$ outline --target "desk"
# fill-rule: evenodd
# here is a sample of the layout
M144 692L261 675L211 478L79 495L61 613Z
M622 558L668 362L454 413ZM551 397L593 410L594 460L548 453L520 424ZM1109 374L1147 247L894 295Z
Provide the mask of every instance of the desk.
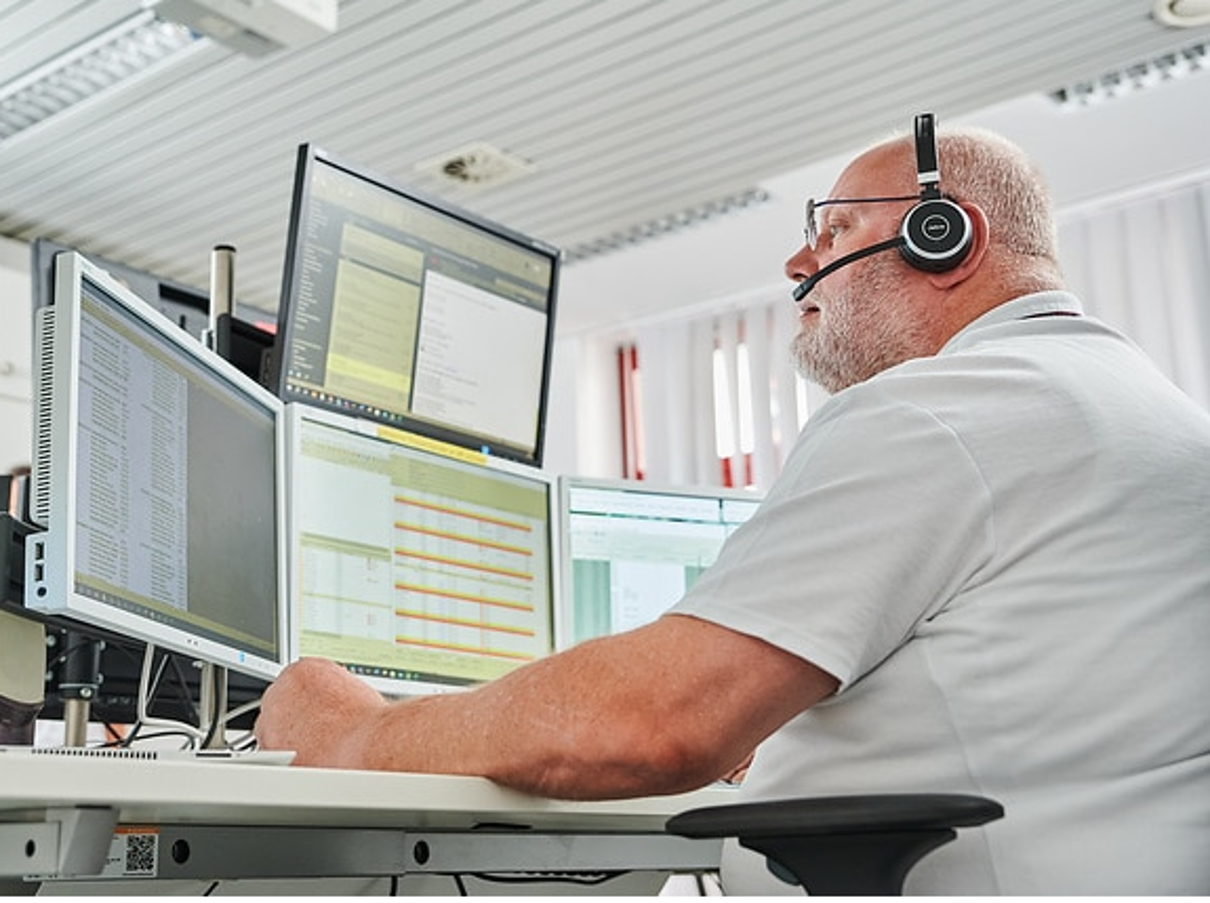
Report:
M131 877L195 879L387 876L417 873L520 873L532 875L644 870L698 872L717 868L721 843L673 837L662 832L666 819L678 811L733 800L733 790L710 788L688 794L614 802L575 803L539 798L501 788L486 779L254 765L7 755L0 764L0 876ZM133 873L111 854L116 845L136 836L149 854Z

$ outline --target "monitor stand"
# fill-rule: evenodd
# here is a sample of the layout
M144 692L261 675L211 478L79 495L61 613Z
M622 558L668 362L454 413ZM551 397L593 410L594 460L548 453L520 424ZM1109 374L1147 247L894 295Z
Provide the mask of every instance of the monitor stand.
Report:
M63 701L64 745L68 747L83 747L87 745L87 735L92 703L99 691L101 680L101 656L105 646L104 641L84 636L69 631L63 637L62 644L64 649L62 672L59 683L59 690Z
M201 667L200 696L200 709L201 727L204 733L203 748L212 749L226 749L225 722L228 701L227 684L227 668L209 663L204 663Z

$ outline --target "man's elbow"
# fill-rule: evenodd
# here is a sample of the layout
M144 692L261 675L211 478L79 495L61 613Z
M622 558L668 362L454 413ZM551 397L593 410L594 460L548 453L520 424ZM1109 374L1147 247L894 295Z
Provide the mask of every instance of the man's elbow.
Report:
M646 747L645 756L649 769L649 782L661 789L650 792L669 794L689 791L708 785L736 766L742 757L729 755L726 739L718 735L687 738L682 735L665 735L652 740Z
M563 752L548 759L540 770L537 786L530 788L543 795L572 799L619 799L685 792L711 783L733 765L717 746L697 738L688 738L672 730L643 724L637 719L628 723L602 726L576 737L568 737Z
M615 736L619 741L616 748L617 761L624 763L619 776L619 784L627 783L625 796L662 795L689 791L710 784L735 764L726 753L728 747L723 738L711 731L687 730L683 720L671 719L666 723L654 726L637 721L628 731L619 731Z

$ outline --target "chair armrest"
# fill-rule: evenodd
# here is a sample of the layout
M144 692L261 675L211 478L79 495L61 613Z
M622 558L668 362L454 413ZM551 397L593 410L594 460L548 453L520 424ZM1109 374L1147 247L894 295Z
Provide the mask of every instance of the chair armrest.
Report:
M953 794L878 794L870 795L805 798L708 807L687 811L671 818L665 827L669 833L696 838L737 837L741 845L765 854L775 875L819 895L867 894L888 895L901 893L903 878L923 855L956 837L956 828L977 826L1004 816L1002 805L984 797Z

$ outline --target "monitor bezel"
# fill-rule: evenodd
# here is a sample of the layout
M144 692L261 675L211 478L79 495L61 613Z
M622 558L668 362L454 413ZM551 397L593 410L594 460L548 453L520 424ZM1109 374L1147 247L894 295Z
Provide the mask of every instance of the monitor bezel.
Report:
M288 604L290 625L289 660L296 661L301 657L301 604L300 569L298 558L300 525L295 487L299 479L297 465L303 423L308 421L404 449L409 453L428 454L520 478L544 486L546 492L548 609L546 616L548 634L545 656L557 650L560 604L559 522L558 517L559 497L557 479L547 472L513 461L466 450L456 446L443 448L430 437L405 433L372 421L300 402L286 402L285 407L288 506L286 540L288 570L290 575ZM433 681L386 678L351 671L373 689L392 699L463 692L480 683L457 684Z
M177 326L101 268L76 252L57 255L54 303L40 314L54 319L36 367L35 440L32 495L41 501L44 531L27 536L25 607L42 614L55 616L245 674L273 679L285 664L289 646L286 557L282 539L285 522L283 405L279 399ZM274 434L274 564L276 576L274 655L265 655L100 602L75 591L77 498L75 491L78 461L79 371L82 283L88 279L130 316L149 329L164 348L217 378L228 389L247 398L270 416Z
M549 400L559 283L563 255L559 249L430 194L415 189L310 143L303 143L297 152L275 343L266 383L285 403L302 403L340 413L348 411L339 403L301 396L288 390L288 362L303 270L304 234L315 168L320 165L342 172L350 178L383 191L550 260L551 280L547 301L542 370L536 408L536 426L532 447L522 448L477 434L457 425L444 426L411 416L409 412L392 412L400 421L376 418L372 411L357 411L358 416L374 419L386 426L418 434L486 454L541 468L543 461Z
M562 602L557 613L557 648L563 650L575 644L573 565L570 522L572 490L581 488L628 493L739 501L760 504L764 494L751 489L694 484L655 483L644 480L615 477L596 477L573 475L562 475L558 478L559 516L559 591Z

